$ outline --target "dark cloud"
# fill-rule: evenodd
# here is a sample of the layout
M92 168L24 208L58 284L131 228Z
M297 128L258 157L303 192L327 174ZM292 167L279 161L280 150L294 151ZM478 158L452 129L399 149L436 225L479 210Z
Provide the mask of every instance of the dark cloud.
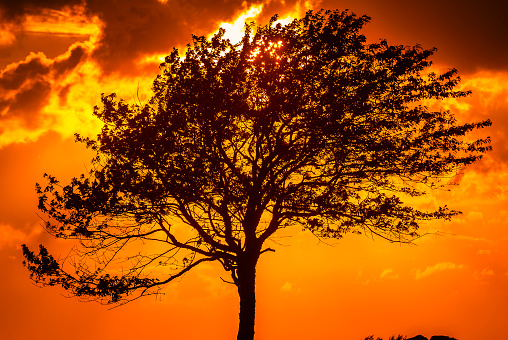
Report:
M65 86L58 92L59 102L61 106L65 105L67 102L67 98L70 91L72 87L72 84L69 84Z
M16 65L12 65L5 70L0 75L0 88L11 91L4 91L4 97L0 99L0 109L5 113L0 117L0 121L14 119L20 122L27 128L31 129L36 128L40 120L39 113L43 106L48 102L51 91L51 84L49 80L50 67L48 62L43 54L33 54L25 60Z
M476 0L430 0L425 3L395 0L359 0L347 3L340 0L324 0L318 3L326 9L350 9L360 15L367 14L373 18L366 31L372 39L387 38L398 44L412 45L418 43L426 48L437 47L438 51L435 60L458 68L462 72L473 72L477 69L505 69L508 58L508 46L505 42L508 34L508 2L501 0L485 0L480 3ZM243 10L264 1L220 0L168 0L165 4L155 0L126 0L120 1L103 0L1 0L0 5L8 18L18 17L26 13L44 9L58 9L84 4L86 15L98 16L104 25L103 35L94 55L106 73L115 72L134 74L140 69L135 63L144 55L169 52L173 46L184 46L191 41L191 34L207 34L215 30L221 21L230 21ZM282 16L297 4L303 9L305 1L289 0L266 1L263 12L259 19L264 22L276 12Z
M23 122L27 128L36 128L40 122L40 111L48 102L52 87L50 82L43 80L35 82L28 87L24 88L19 91L7 102L8 106L8 114L2 118L8 118L13 117Z
M84 58L86 51L82 46L78 45L71 49L69 57L65 59L55 61L52 66L58 76L69 71L75 68Z
M248 9L253 1L231 0L170 0L165 3L154 0L125 0L121 1L105 0L52 0L48 1L32 0L0 0L0 7L4 13L4 20L14 20L22 18L24 14L40 12L45 9L57 9L70 8L76 5L85 5L85 14L90 17L97 16L103 24L103 34L96 50L94 56L106 73L120 71L125 74L140 72L135 63L142 55L149 54L170 52L173 46L184 46L191 41L191 34L207 34L217 28L219 22L231 20L244 9Z
M408 45L420 44L425 48L437 47L438 51L434 57L435 61L457 68L463 73L474 72L478 69L505 69L508 58L508 44L506 44L508 33L508 2L501 0L487 0L480 2L473 0L431 0L423 2L392 0L381 1L365 0L358 0L352 3L346 3L336 0L324 0L321 5L326 8L337 8L344 9L344 5L359 15L366 14L372 17L372 22L366 27L367 37L372 39L387 38L393 43Z
M25 81L35 78L38 76L43 75L43 76L48 74L50 70L49 66L43 61L41 55L32 55L25 60L19 63L15 67L11 67L3 71L0 75L0 86L7 90L14 90L19 88L23 85Z
M51 9L58 10L66 7L79 5L83 5L85 1L83 0L0 0L0 11L2 12L4 20L16 20L28 13L35 13L42 9Z
M508 2L497 0L486 0L480 4L475 0L430 0L424 3L389 0L385 1L361 0L346 4L339 0L323 0L319 6L330 9L345 9L345 5L358 14L366 14L372 17L372 23L367 26L368 36L376 41L380 38L387 38L398 44L413 45L419 43L425 48L438 47L438 52L434 58L438 62L459 68L461 72L473 72L479 69L505 69L508 58L508 44L504 43L508 34ZM230 21L243 10L262 1L245 1L211 0L195 1L169 0L165 5L155 0L142 1L126 0L120 4L109 1L88 0L87 9L102 20L105 25L100 47L96 50L95 55L106 72L120 71L130 73L136 70L133 63L143 54L168 52L174 46L183 46L191 41L191 34L207 34L216 29L221 21ZM303 1L289 0L287 1L266 1L263 12L258 19L263 24L275 13L283 16L297 5L304 9Z
M9 66L5 70L0 73L0 94L0 112L4 112L0 118L0 122L13 119L21 123L25 128L34 129L38 127L42 121L41 112L42 108L49 102L52 90L59 87L59 77L75 68L81 62L86 59L86 51L84 47L78 44L72 47L67 53L52 60L47 58L43 53L32 54L23 61ZM67 95L72 85L65 85L60 91L60 102L65 104Z
M245 9L248 9L253 2L234 0L206 0L202 1L170 0L164 4L154 0L139 1L135 0L127 0L120 2L97 0L90 0L87 4L87 10L100 18L104 25L103 35L99 46L94 55L106 73L120 71L125 74L138 72L135 63L142 55L160 53L169 53L174 46L184 46L191 41L191 34L203 35L208 34L218 28L219 22L232 20Z
M217 29L220 23L230 21L254 4L259 4L264 1L240 0L169 0L165 3L155 0L125 0L121 1L107 0L51 0L47 1L33 0L0 0L0 8L4 10L4 20L13 20L29 13L42 13L46 9L57 9L70 8L76 5L84 5L84 14L89 17L98 16L103 26L103 31L96 49L93 55L105 73L118 72L124 74L135 74L140 72L140 66L136 63L146 55L169 53L174 46L184 46L192 41L191 34L205 35ZM272 10L279 9L283 2L277 1L271 1L269 6ZM291 0L284 5L291 9L295 1ZM158 71L155 64L151 72ZM269 17L275 13L269 13Z

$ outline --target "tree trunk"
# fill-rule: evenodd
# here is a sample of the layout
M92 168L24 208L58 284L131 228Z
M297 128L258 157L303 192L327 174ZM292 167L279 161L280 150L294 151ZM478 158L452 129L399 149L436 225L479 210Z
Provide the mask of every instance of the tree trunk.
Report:
M256 265L257 259L252 259L240 264L237 271L238 279L238 291L240 299L239 328L237 338L237 340L254 340L255 308L255 285Z

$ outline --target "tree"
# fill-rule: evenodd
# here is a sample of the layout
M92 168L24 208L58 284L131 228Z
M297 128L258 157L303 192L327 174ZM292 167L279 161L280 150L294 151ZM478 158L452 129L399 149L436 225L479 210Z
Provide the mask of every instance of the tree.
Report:
M454 89L459 81L456 69L451 69L442 74L426 73L434 50L390 45L384 40L369 44L359 30L370 18L339 11L318 11L284 26L276 22L276 16L265 26L248 25L242 41L235 45L225 38L222 29L210 40L194 36L183 58L175 48L165 60L153 85L153 96L146 105L128 104L112 95L102 95L102 106L93 112L105 124L95 140L77 135L77 140L96 152L92 169L63 187L54 176L46 175L48 182L44 189L38 184L39 209L50 218L44 227L57 238L78 239L81 246L68 262L55 260L41 244L38 255L23 245L25 261L33 280L44 285L60 285L74 295L114 303L158 292L159 288L205 262L216 261L229 273L240 297L239 340L254 338L256 265L261 255L272 250L264 242L285 226L298 225L320 238L339 238L348 233L372 234L393 242L410 242L417 236L420 221L450 218L459 212L443 207L429 213L408 205L407 198L423 195L446 184L443 178L476 161L490 148L489 139L467 140L465 136L471 131L490 125L490 121L458 124L451 111L431 111L422 101L464 97L468 92ZM122 273L112 271L121 259Z

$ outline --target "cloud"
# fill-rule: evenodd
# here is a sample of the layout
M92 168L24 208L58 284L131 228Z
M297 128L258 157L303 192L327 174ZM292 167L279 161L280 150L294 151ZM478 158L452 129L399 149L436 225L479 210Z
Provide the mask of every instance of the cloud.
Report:
M474 274L474 278L479 281L483 281L487 279L487 278L495 275L494 271L493 270L488 268L485 268L480 271L475 271Z
M41 110L49 103L53 91L58 90L62 83L61 76L73 70L85 57L86 51L84 47L80 45L75 45L65 54L53 60L49 59L42 53L32 53L23 61L9 65L0 74L0 121L9 122L13 125L13 121L30 130L39 128L43 122L44 115Z
M2 22L4 23L0 23L0 47L10 46L13 45L16 40L16 36L13 32L13 28L16 26L12 24L7 22Z
M39 126L40 118L39 113L42 108L48 103L51 90L51 82L44 80L36 80L21 89L12 97L2 103L7 112L2 118L2 120L12 118L14 118L22 121L25 127L32 129Z
M25 60L18 63L10 65L0 73L0 122L5 122L15 120L28 129L32 129L37 127L40 120L39 113L42 108L48 102L51 89L51 84L49 76L50 68L49 60L42 54L31 54Z
M301 293L301 287L294 283L289 281L287 281L281 286L280 290L281 292L290 293Z
M488 119L492 120L492 125L486 128L475 130L468 134L465 139L471 141L477 139L483 139L490 137L493 150L485 154L482 160L474 164L473 168L484 175L492 171L503 170L502 167L508 165L508 114L508 74L508 70L488 71L484 70L464 75L461 75L461 81L457 87L458 90L465 90L473 92L468 96L460 98L453 98L437 101L430 101L423 103L433 110L445 109L451 111L457 119L458 124L478 122ZM444 69L442 68L436 68L441 73Z
M484 216L482 212L476 211L470 211L467 213L467 217L469 221L473 221L477 223L484 220Z
M415 277L417 279L421 279L439 272L464 268L463 264L457 264L449 262L440 262L442 263L438 263L433 266L429 266L424 270L422 271L417 269Z
M28 233L21 230L15 228L10 225L0 224L0 250L5 249L3 248L18 246L23 243L28 242L32 238L36 236L42 232L42 228L39 226L32 228Z
M368 38L386 38L393 43L407 45L420 44L425 48L437 47L438 51L433 59L450 67L457 67L459 71L471 73L481 69L505 69L508 58L508 44L502 44L506 40L508 9L508 3L504 1L486 1L479 6L477 0L428 0L423 7L420 2L393 0L378 1L374 0L348 2L348 8L359 15L366 14L372 17L372 23L366 28ZM327 8L344 8L344 2L336 0L323 0L320 7Z
M25 82L35 78L40 78L45 76L49 73L50 69L48 64L49 60L41 53L31 53L25 60L18 63L9 65L6 69L4 69L0 75L0 87L6 90L18 90Z
M485 173L497 169L504 165L508 165L508 115L505 113L508 112L508 74L506 71L502 72L482 71L463 78L463 87L472 91L472 94L468 100L472 107L470 111L463 113L465 119L472 120L476 120L490 118L493 125L483 131L478 131L478 135L486 136L490 136L492 140L493 151L485 156L485 160L481 162L474 168Z
M396 279L400 276L397 274L395 274L392 268L390 268L383 270L384 271L380 274L380 278L383 279Z
M293 284L288 281L286 281L282 287L281 286L280 290L285 292L289 292L293 290Z
M229 21L256 3L252 1L228 0L206 0L197 2L189 1L170 0L164 3L154 0L143 1L133 0L125 0L120 3L100 0L89 0L87 4L87 10L100 19L104 26L99 46L94 52L94 56L106 74L113 72L120 72L124 74L132 74L140 71L132 66L144 56L158 53L167 55L175 45L182 47L191 42L191 34L205 35L217 29L221 21Z
M164 2L153 0L142 1L126 0L122 2L91 0L85 1L56 1L42 2L25 0L20 2L3 2L4 16L12 21L6 23L23 34L30 32L40 35L42 39L55 35L77 35L81 41L71 45L66 52L51 58L41 52L29 54L25 59L8 65L0 74L0 147L13 142L20 142L37 139L40 135L50 130L58 131L64 136L69 136L76 132L97 131L98 122L91 114L100 97L100 93L116 93L123 98L122 92L136 95L136 84L145 83L151 84L158 71L159 57L168 54L174 46L184 46L191 41L191 34L208 35L218 29L221 23L233 21L251 8L260 8L256 20L264 22L277 11L283 17L287 13L301 14L315 2L309 1L252 1L224 0L219 4L214 0L195 2L172 0ZM82 40L88 34L88 40Z
M300 16L309 8L317 9L321 7L336 8L330 2L294 0L278 1L205 0L200 2L177 0L160 1L154 0L125 0L120 3L109 0L53 0L49 1L24 0L3 2L4 15L12 20L21 20L20 27L30 31L37 30L54 34L91 34L87 47L75 46L63 57L52 59L30 56L1 77L0 108L4 110L11 108L9 113L4 112L2 119L17 117L16 123L31 127L41 125L41 120L33 119L47 102L47 96L57 97L60 103L66 105L76 83L61 81L55 87L55 80L70 73L85 62L91 60L103 72L97 77L104 79L114 74L118 78L154 77L158 71L158 57L169 53L173 46L183 47L191 41L191 34L208 35L213 32L224 22L232 22L249 9L257 6L262 9L255 19L262 24L276 12L284 19L287 15ZM508 142L505 135L508 128L508 120L503 113L508 109L507 84L508 75L492 71L483 71L468 74L463 83L475 92L471 98L448 104L466 119L474 116L476 121L479 113L486 118L493 118L494 126L482 132L492 133L495 144L494 152L488 156L503 161L508 160ZM29 114L21 115L12 109L21 108L20 100L35 92ZM367 12L375 18L379 9L372 4L363 11L355 11L361 14ZM7 97L5 91L9 89L22 91L18 101L12 93ZM105 90L97 89L96 97ZM6 43L16 37L5 38ZM52 87L48 93L48 82ZM26 81L37 77L39 80ZM4 32L13 32L10 28Z
M4 16L9 21L18 20L20 26L27 30L56 31L51 28L60 23L70 21L71 17L101 25L100 39L92 55L105 73L135 74L141 72L157 72L156 65L139 67L139 62L148 56L156 54L164 55L169 54L174 46L182 48L192 40L192 35L207 35L217 30L222 22L231 22L252 7L258 7L263 10L258 17L260 23L265 23L273 14L278 13L283 18L289 14L303 15L306 10L317 5L318 1L289 0L285 1L261 0L207 0L195 1L173 0L164 1L152 0L141 1L137 0L125 0L121 2L110 0L55 0L49 1L24 0L3 2ZM60 32L64 26L60 25Z
M84 47L80 45L76 45L75 47L71 49L68 53L56 59L53 65L54 70L57 76L64 74L69 71L73 70L86 56L87 51Z
M32 53L23 60L17 63L12 63L0 72L0 147L14 141L22 142L38 136L48 130L63 128L62 119L69 120L73 111L68 105L68 98L72 95L73 87L90 86L89 81L96 86L89 89L97 87L97 79L92 78L97 75L89 70L84 71L83 68L89 60L89 55L94 47L88 42L71 44L68 51L52 59L48 58L44 53ZM88 104L86 109L89 120L93 118L91 114L94 105L86 103L86 96L80 96L85 103L73 103L74 106L83 110L82 104ZM99 89L93 94L95 98L99 98ZM61 112L63 107L67 109L65 113ZM83 125L81 121L76 128ZM93 95L89 91L88 96Z
M133 72L132 62L138 60L145 54L168 53L173 46L185 46L191 39L191 34L205 35L217 29L221 22L231 22L240 14L253 6L263 5L263 10L258 18L263 23L276 12L283 18L289 14L301 16L308 9L342 9L343 4L335 0L206 0L197 1L177 0L126 0L119 2L111 0L4 0L0 6L5 22L23 21L27 16L47 11L77 11L80 7L88 17L98 17L104 26L100 47L93 53L106 72ZM402 4L398 1L392 0L381 2L368 0L349 7L360 15L365 13L373 17L372 33L385 32L380 36L376 36L372 39L395 35L405 44L419 43L426 47L438 46L440 52L435 56L446 65L458 66L461 71L474 72L481 69L504 69L508 53L508 45L499 43L505 38L508 7L500 2L491 2L479 7L471 0L463 1L455 0L446 2L434 0L424 7L409 2ZM4 34L6 43L12 43L13 34ZM419 14L414 14L417 5Z
M85 0L46 0L42 1L38 0L3 0L0 5L0 9L4 20L13 21L18 20L25 15L29 13L37 12L43 9L55 9L55 10L84 4Z
M493 241L486 238L480 237L476 237L465 235L454 235L455 238L468 241L475 242L479 242L492 243Z

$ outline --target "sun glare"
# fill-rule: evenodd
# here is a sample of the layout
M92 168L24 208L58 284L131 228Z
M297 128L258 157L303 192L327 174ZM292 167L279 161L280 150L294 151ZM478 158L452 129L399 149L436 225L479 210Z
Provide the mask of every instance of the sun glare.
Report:
M262 4L257 6L253 6L249 9L241 14L233 23L221 23L220 27L226 30L225 34L225 38L230 40L232 44L240 42L244 34L245 22L249 19L253 19L259 15L262 10L263 6Z
M267 45L262 41L258 42L261 46L258 46L255 50L251 52L250 57L250 61L252 61L258 57L261 53L263 51L263 47L262 46L265 46L264 49L265 52L268 52L270 58L275 58L276 60L280 60L280 56L277 53L277 49L281 48L283 46L283 42L281 41L275 42L269 41Z
M153 54L147 55L139 59L137 62L138 65L155 64L159 64L165 62L165 56L168 54L163 54L156 53L158 54Z

